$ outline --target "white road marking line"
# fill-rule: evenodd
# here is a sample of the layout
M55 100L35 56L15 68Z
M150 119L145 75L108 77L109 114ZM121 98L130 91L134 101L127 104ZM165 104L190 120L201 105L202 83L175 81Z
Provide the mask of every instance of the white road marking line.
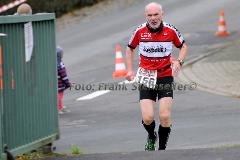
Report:
M97 97L107 93L111 91L109 90L99 90L101 91L97 91L82 97L79 98L75 101L88 100L89 100Z
M134 83L134 79L133 81L124 80L124 81L117 83L120 84L124 84L122 83L126 84L130 84Z
M75 100L77 101L90 100L97 97L105 94L110 92L110 90L98 90L100 91L96 91L85 96L81 97L80 97L77 99ZM133 81L124 80L124 81L117 83L120 84L130 84L135 82Z

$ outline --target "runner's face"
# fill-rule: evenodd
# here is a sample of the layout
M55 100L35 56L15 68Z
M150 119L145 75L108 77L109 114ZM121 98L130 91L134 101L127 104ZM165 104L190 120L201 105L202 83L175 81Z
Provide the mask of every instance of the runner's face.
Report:
M150 8L146 9L145 13L146 19L150 26L155 29L156 28L158 28L162 20L162 11L157 7L148 7Z

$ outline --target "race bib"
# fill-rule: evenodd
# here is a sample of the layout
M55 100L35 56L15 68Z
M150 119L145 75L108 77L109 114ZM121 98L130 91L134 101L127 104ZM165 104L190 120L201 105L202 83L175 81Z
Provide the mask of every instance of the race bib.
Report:
M139 67L135 78L135 82L136 82L145 86L145 87L154 89L156 84L157 78L157 70L149 70Z

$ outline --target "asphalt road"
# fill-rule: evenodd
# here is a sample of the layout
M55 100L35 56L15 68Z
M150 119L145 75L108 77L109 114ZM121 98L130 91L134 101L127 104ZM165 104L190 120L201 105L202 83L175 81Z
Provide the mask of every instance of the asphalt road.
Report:
M98 153L143 151L146 138L146 134L141 124L141 118L138 103L138 92L131 84L127 86L125 90L113 91L92 99L83 101L76 101L76 99L94 92L93 90L86 90L86 85L91 84L95 90L102 83L121 82L124 79L113 80L111 76L114 70L115 48L115 44L121 44L123 54L129 37L135 27L144 22L143 11L146 4L151 1L139 0L128 6L120 7L116 7L97 16L94 16L87 20L77 20L72 24L65 28L57 30L57 41L65 50L64 60L71 82L85 86L78 90L74 89L66 92L64 99L65 104L72 112L60 116L60 121L61 139L54 144L57 146L56 152L70 152L70 144L78 145L84 153ZM176 91L174 96L175 102L173 108L173 130L170 137L168 149L202 148L240 144L239 135L240 132L239 99L230 98L199 91L197 89L191 90L188 89L184 91ZM182 32L190 46L190 48L188 60L198 56L203 53L208 52L212 45L239 37L237 31L240 25L239 17L240 13L239 9L240 3L238 0L222 0L214 1L204 0L200 1L186 0L169 0L167 1L157 1L162 3L165 13L164 20L175 25ZM228 29L234 34L226 38L215 37L214 34L217 28L217 23L220 9L225 9L227 24ZM121 3L119 0L114 1Z

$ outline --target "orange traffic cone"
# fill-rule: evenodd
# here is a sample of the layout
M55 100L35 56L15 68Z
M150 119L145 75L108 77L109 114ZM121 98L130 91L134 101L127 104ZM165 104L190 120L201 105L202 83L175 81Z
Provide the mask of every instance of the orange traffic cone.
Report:
M224 17L224 10L221 10L218 24L218 31L214 34L217 36L226 36L230 34L227 30L226 27L226 25Z
M124 58L123 58L121 50L120 45L116 45L116 53L115 66L115 70L112 75L113 78L118 78L125 77L127 75L127 71L124 63Z

